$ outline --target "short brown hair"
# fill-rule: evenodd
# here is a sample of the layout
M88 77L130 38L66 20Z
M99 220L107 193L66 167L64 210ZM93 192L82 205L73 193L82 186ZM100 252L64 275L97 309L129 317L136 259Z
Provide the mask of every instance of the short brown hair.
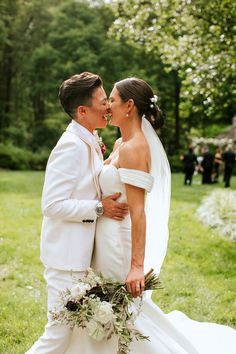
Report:
M81 105L85 105L90 106L91 104L91 99L94 91L103 85L102 80L99 75L94 74L89 72L82 72L84 73L74 75L62 83L59 90L59 96L60 102L65 112L73 119L75 118L75 112L77 107Z

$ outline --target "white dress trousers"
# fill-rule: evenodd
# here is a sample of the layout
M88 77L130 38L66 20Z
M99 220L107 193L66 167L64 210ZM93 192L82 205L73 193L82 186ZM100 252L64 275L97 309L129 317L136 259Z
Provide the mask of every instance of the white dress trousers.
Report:
M69 326L65 325L59 325L54 323L50 318L49 310L59 309L59 292L68 288L70 289L85 273L81 271L66 271L54 269L55 268L46 267L45 269L44 276L47 283L48 301L48 322L46 326L43 334L35 343L25 354L63 354L66 350L69 344L72 332L72 330Z

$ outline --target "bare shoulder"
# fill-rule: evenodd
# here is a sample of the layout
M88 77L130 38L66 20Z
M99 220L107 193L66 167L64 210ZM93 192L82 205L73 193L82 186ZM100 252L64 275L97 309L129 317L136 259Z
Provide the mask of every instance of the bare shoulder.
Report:
M137 134L131 139L120 147L119 160L119 164L121 168L125 168L142 170L146 172L150 171L149 170L150 162L150 154L149 147L145 138L141 133Z

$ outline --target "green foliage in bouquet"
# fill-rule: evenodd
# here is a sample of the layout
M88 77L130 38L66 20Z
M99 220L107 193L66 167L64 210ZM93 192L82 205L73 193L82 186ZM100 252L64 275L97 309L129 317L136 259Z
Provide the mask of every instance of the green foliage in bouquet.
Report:
M90 267L86 272L85 276L71 289L64 290L60 295L62 302L61 310L51 312L52 319L57 322L81 328L86 328L89 336L98 341L105 339L109 339L114 335L118 335L118 354L125 354L129 353L129 346L133 339L140 340L148 340L148 337L143 335L140 331L136 330L134 326L134 322L140 311L142 303L142 297L140 297L138 306L134 304L134 300L131 293L127 290L125 284L106 278L100 273L94 272ZM145 275L145 290L152 290L160 288L160 283L159 278L155 275L152 269Z

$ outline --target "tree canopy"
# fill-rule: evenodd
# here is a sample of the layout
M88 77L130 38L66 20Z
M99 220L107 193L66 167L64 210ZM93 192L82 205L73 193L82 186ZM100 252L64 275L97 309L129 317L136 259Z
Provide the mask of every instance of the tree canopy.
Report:
M0 69L1 73L0 90L0 162L5 167L17 168L22 165L22 160L17 164L17 156L28 159L25 167L42 168L45 164L49 151L53 146L69 120L60 107L57 96L59 86L63 80L76 73L84 71L97 72L103 79L107 95L115 82L128 76L137 76L149 81L159 98L159 103L166 113L166 126L160 134L170 154L185 146L189 132L194 129L206 135L211 135L230 123L235 111L235 88L236 4L229 0L218 0L208 3L203 0L148 0L142 1L134 0L112 1L53 0L49 2L45 0L0 0ZM109 153L113 141L117 132L113 127L102 132ZM6 163L10 158L11 164Z

